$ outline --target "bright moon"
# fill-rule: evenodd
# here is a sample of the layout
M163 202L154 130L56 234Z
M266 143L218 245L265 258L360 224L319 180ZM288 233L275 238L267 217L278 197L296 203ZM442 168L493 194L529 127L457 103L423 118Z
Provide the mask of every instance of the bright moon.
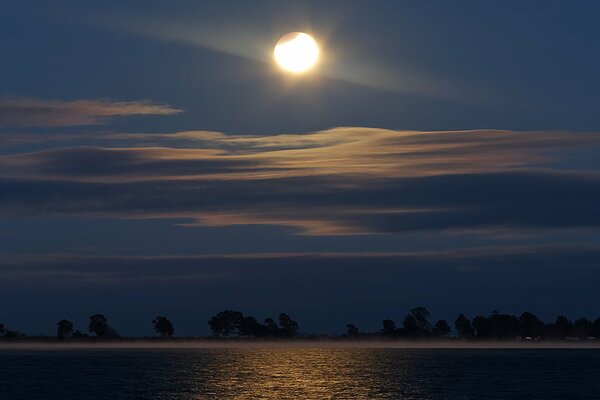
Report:
M277 43L274 50L274 57L278 64L285 70L295 73L301 73L306 71L315 65L319 57L319 49L317 44L313 38L309 35L301 32L292 32L283 36Z

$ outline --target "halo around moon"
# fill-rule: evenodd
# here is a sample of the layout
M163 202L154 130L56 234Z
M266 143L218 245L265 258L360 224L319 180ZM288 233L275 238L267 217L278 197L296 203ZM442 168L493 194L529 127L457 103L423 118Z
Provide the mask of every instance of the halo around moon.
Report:
M303 73L310 69L317 63L320 53L318 45L310 35L300 32L291 32L280 38L274 49L274 57L279 66L285 70L294 73Z

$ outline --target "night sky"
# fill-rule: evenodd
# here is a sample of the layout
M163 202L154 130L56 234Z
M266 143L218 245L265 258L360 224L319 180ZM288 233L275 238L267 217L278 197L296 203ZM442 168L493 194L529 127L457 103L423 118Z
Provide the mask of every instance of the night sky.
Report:
M208 317L230 307L261 319L286 312L299 321L302 332L342 333L349 322L364 330L378 330L384 317L399 321L412 306L426 306L434 317L453 321L457 314L533 311L548 321L562 313L574 318L600 316L600 239L600 1L171 1L79 1L6 1L0 8L0 323L31 334L53 334L57 320L68 318L83 332L90 314L103 313L122 335L151 335L154 316L167 315L179 335L208 334ZM286 74L273 62L273 46L282 35L295 31L308 32L320 43L322 55L317 67L303 75Z

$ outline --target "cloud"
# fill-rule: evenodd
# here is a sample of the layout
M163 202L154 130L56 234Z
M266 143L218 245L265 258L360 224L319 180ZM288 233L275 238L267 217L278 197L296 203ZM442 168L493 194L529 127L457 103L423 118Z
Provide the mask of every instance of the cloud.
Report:
M172 115L182 111L168 106L155 104L145 101L135 101L127 102L107 100L84 100L68 101L15 98L13 99L0 99L0 127L58 127L92 125L102 124L111 118L138 115Z
M486 130L464 131L398 131L370 128L344 127L307 134L289 134L268 136L226 135L216 132L181 132L174 134L125 134L111 135L106 139L121 141L126 147L73 147L0 157L0 177L46 178L85 181L106 181L113 182L172 179L232 180L236 179L257 180L303 177L334 177L345 180L344 185L366 179L396 178L505 171L550 163L557 158L557 150L600 142L600 134L589 134L550 132L521 132ZM207 163L214 163L221 168L210 169L202 168ZM186 170L181 169L182 163L190 167Z
M327 179L303 178L251 181L190 181L118 183L96 183L0 180L0 211L5 215L109 215L126 218L189 218L188 226L223 226L245 224L261 224L290 226L313 235L344 235L349 234L498 229L558 229L600 226L600 205L592 199L600 198L600 178L574 174L521 173L487 173L398 179L377 181L371 180L359 185L344 187Z
M310 270L314 272L311 276L338 274L357 268L364 272L364 265L370 265L372 270L387 269L402 271L443 267L451 271L472 272L500 269L521 264L526 267L516 269L521 271L560 267L566 261L580 268L596 268L600 255L600 249L596 246L559 246L555 247L533 246L489 247L440 251L376 253L371 252L341 253L270 253L256 254L142 257L138 256L83 256L64 254L47 254L32 256L3 254L0 263L0 276L3 280L26 280L45 279L49 277L61 277L71 282L83 281L99 283L117 283L200 279L226 280L231 279L240 280L249 275L276 273L278 271ZM52 284L60 284L65 282L51 280Z
M106 215L124 218L185 218L187 226L224 226L244 224L261 224L287 226L309 235L336 235L413 232L417 231L448 232L478 231L491 235L497 232L535 231L600 227L600 206L594 199L600 198L600 176L594 172L560 170L559 165L561 150L599 143L600 135L552 132L471 131L417 132L362 128L338 128L309 134L266 136L230 136L215 132L182 132L174 134L124 134L112 139L126 141L129 147L74 147L0 156L0 215Z

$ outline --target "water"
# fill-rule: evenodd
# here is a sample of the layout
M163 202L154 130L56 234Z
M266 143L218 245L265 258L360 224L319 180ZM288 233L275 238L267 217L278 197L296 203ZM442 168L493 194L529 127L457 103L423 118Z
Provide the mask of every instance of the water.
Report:
M236 349L40 350L0 350L0 400L141 399L360 399L595 399L600 398L600 350L508 350L456 349L450 350L428 349Z

